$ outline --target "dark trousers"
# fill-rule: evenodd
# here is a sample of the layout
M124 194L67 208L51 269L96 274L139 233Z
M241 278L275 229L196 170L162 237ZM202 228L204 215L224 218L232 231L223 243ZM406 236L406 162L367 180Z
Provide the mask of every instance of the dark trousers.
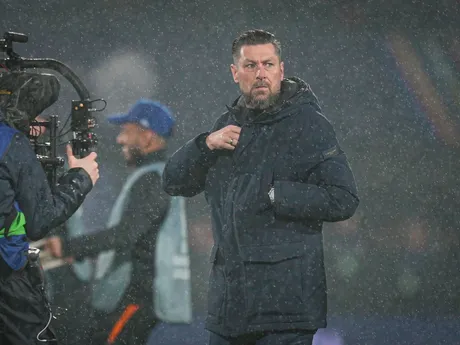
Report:
M212 332L210 334L209 345L312 345L315 331L293 330L288 331L272 332L263 332L244 335L234 338L223 337Z
M57 345L54 334L50 328L50 324L52 320L49 305L44 288L44 282L42 272L39 267L33 267L28 263L25 268L19 271L13 271L0 257L0 345L36 345L40 344L53 345Z
M98 311L93 311L92 325L89 334L89 338L85 345L146 345L150 335L157 322L156 318L153 312L151 298L143 293L137 292L130 286L116 309L110 313L106 313Z

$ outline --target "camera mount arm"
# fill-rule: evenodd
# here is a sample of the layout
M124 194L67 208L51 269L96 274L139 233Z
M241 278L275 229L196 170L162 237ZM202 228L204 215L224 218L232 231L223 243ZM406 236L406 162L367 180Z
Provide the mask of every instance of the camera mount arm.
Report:
M91 100L90 93L84 84L76 74L66 65L60 61L54 59L44 58L23 58L13 50L13 43L24 43L28 42L28 36L21 33L10 32L6 32L0 40L0 52L6 53L6 58L0 59L0 66L9 71L16 72L20 72L29 69L42 69L55 71L65 78L73 87L77 93L80 99L72 101L70 119L70 130L72 133L72 139L71 141L74 155L78 157L83 157L89 154L93 150L97 143L97 138L93 132L93 129L96 125L96 120L90 113L105 110L106 101L102 99ZM64 160L57 156L57 129L58 125L57 116L51 116L50 121L46 122L34 122L30 125L39 125L49 128L50 134L50 141L47 155L36 155L42 163L49 176L50 182L54 187L56 180L56 171L58 167L63 165ZM104 107L101 109L94 109L91 104L98 101L104 102Z

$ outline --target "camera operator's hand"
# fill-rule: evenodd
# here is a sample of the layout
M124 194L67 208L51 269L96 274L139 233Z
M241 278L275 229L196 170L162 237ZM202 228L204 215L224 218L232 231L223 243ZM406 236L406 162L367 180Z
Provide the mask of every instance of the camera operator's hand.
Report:
M206 139L206 143L210 150L223 149L234 150L236 145L238 144L239 136L240 136L241 128L237 126L233 125L229 125L221 129L208 135Z
M99 174L98 163L96 162L97 154L94 152L92 152L87 156L83 158L79 159L74 156L71 145L67 145L67 149L68 163L70 169L75 168L83 168L89 175L91 179L94 187L96 182L99 178Z

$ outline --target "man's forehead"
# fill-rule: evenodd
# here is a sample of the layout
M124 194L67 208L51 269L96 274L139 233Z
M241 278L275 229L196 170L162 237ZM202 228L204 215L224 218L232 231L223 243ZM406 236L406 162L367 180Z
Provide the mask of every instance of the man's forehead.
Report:
M273 44L263 44L259 45L246 45L242 46L240 52L240 56L241 60L265 60L273 58L277 58L276 52L275 48Z

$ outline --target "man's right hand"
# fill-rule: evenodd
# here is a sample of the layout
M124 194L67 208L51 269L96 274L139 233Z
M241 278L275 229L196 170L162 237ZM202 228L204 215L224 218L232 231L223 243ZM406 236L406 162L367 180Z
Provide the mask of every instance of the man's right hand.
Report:
M233 125L229 125L221 129L208 135L206 139L206 144L210 150L223 149L234 150L238 142L241 130L241 128L237 126Z
M67 149L68 163L70 169L75 168L83 168L89 175L91 179L94 187L96 182L99 178L99 174L98 163L96 162L97 154L94 152L92 152L87 156L83 158L79 159L74 156L71 145L67 145Z

